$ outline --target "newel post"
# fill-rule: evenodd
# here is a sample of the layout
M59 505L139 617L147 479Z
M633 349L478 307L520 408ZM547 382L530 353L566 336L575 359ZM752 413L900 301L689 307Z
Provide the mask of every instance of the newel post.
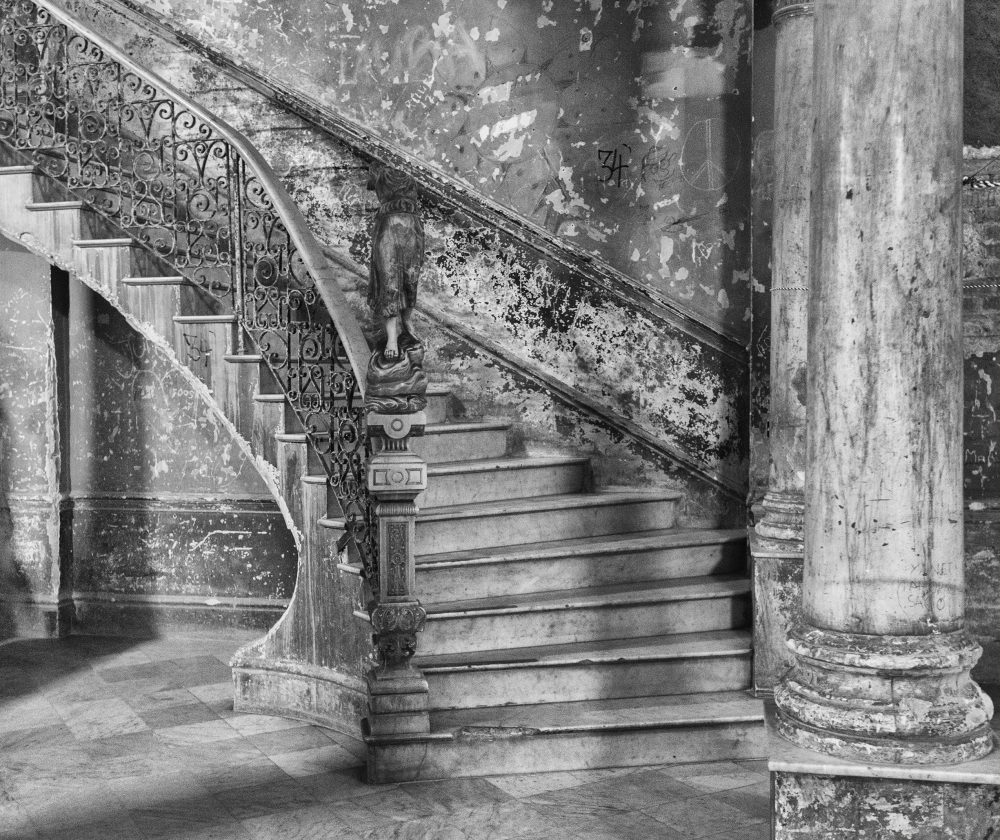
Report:
M421 457L408 449L408 438L423 434L427 415L422 411L410 414L384 414L373 412L368 415L369 435L382 441L382 448L370 461L368 472L369 491L375 500L379 534L378 590L371 616L378 662L368 675L370 732L376 734L428 731L428 685L422 674L410 664L416 649L417 633L424 628L427 613L415 596L415 569L414 558L416 498L427 486L427 464Z
M368 186L376 192L380 203L372 233L372 259L367 302L384 331L368 366L365 396L368 432L377 450L369 462L367 480L378 523L377 581L370 580L373 601L370 611L377 661L367 676L369 703L368 729L372 736L429 732L428 682L411 663L417 644L417 633L423 629L427 615L415 595L416 498L427 486L427 464L407 447L410 438L424 434L427 381L423 368L424 347L414 334L411 320L417 293L417 283L424 256L424 237L415 182L402 172L373 165Z

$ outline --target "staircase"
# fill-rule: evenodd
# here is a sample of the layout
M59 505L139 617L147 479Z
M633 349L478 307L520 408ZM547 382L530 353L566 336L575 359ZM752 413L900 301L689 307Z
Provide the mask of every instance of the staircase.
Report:
M418 500L416 590L429 615L413 662L430 684L431 732L423 735L366 736L370 782L756 757L764 755L763 706L750 697L751 611L744 530L702 530L677 527L681 492L593 486L587 459L573 454L534 454L517 441L508 422L461 417L461 396L440 385L430 389L426 432L411 445L429 464L429 488ZM266 358L254 350L255 339L209 284L198 285L170 259L162 259L29 164L0 167L4 198L0 231L73 273L120 308L138 329L170 346L274 477L291 520L303 536L296 594L278 626L234 659L238 709L296 715L362 736L366 699L362 676L370 665L371 639L361 561L343 545L347 522L316 446L326 432L306 428ZM344 363L343 353L320 364Z

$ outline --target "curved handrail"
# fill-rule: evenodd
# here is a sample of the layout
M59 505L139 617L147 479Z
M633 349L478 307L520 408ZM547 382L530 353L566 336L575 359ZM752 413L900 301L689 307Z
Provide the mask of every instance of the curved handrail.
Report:
M299 210L272 169L257 149L236 129L192 100L154 72L142 67L114 45L71 14L55 6L47 0L31 0L32 4L44 9L53 19L86 34L87 39L122 66L153 84L160 90L216 130L251 166L285 224L311 275L343 343L363 396L370 353L368 343L337 281L334 271Z
M239 323L238 350L246 334L261 352L321 459L368 572L377 577L377 535L365 475L370 448L365 427L363 400L371 351L330 264L298 209L264 158L241 133L133 60L72 15L44 0L0 0L0 139L31 158L41 170L116 223L167 265L208 292L210 310L231 305Z

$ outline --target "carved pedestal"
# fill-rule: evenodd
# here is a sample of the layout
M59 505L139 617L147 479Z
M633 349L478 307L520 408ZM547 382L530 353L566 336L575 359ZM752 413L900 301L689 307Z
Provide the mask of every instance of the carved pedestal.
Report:
M407 449L409 436L422 434L426 419L424 411L408 414L369 413L368 419L369 435L382 442L382 448L371 460L368 473L369 490L376 501L380 549L377 581L371 581L375 603L370 613L378 663L367 675L369 698L368 733L373 735L429 732L428 685L423 675L410 664L416 648L416 635L424 626L427 614L415 596L414 542L415 538L416 496L427 487L427 468L424 460Z

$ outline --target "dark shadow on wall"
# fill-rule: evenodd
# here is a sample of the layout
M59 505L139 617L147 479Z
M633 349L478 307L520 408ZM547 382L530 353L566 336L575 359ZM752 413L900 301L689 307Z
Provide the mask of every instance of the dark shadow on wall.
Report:
M14 524L5 485L10 475L10 442L7 415L0 402L0 642L17 636L19 627L19 614L25 604L30 598L31 593L29 582L18 565L14 548Z

